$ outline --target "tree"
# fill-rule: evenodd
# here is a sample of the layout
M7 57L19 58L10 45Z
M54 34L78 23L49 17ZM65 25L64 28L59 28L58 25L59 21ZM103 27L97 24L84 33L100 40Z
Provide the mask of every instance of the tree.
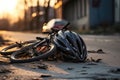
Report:
M28 25L27 20L27 9L28 5L27 7L27 2L28 1L24 0L24 25L25 29L28 29L28 26L27 23Z
M45 21L47 24L48 21L49 13L50 1L51 0L45 0L44 3L44 9L45 13L44 14Z

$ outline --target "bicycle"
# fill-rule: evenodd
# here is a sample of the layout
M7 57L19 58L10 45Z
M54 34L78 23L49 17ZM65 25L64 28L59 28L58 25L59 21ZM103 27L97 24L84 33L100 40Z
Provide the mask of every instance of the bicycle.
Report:
M0 54L4 56L10 55L14 52L20 50L21 48L31 44L32 43L33 43L37 40L31 40L29 41L17 42L16 41L13 45L12 43L11 45L4 48L0 51Z
M42 27L45 28L43 29L50 30L49 33L48 31L49 35L47 38L36 37L37 40L34 42L32 43L31 41L30 45L22 47L20 47L20 49L16 51L13 51L11 55L10 54L10 59L11 63L19 63L30 62L38 60L47 58L51 56L52 55L53 55L58 51L59 51L63 54L61 54L64 58L69 59L70 59L81 62L85 61L86 57L87 57L87 53L86 46L83 40L79 35L79 34L76 33L68 30L68 25L71 23L64 21L63 23L56 26L57 25L51 26L50 28ZM51 22L48 22L48 25L51 25ZM58 22L60 20L57 20L57 24ZM69 38L71 37L69 36L75 36L73 37ZM62 27L59 25L63 25ZM75 40L76 38L76 41L73 40ZM64 43L65 40L65 45ZM75 45L78 44L77 46ZM72 40L70 40L71 38ZM74 43L76 44L73 44Z
M30 45L24 47L17 51L12 53L10 59L12 64L13 63L21 63L28 62L37 61L38 60L47 58L55 54L57 49L56 50L56 46L53 41L54 37L54 35L56 35L59 30L52 28L51 27L51 32L46 32L49 34L47 38L36 37L37 40L39 40L35 42ZM70 24L68 23L60 30L62 30L66 29L66 27Z
M11 64L12 63L23 63L35 61L42 59L44 59L56 53L56 48L55 44L52 43L52 40L54 33L50 33L48 37L46 38L36 37L37 40L33 43L32 43L29 45L24 47L19 50L12 53L10 57Z

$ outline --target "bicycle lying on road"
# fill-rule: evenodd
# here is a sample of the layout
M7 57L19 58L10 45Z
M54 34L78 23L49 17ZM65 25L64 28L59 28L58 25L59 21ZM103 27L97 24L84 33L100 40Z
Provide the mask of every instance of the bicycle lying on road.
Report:
M26 41L21 43L17 43L9 46L3 49L2 49L0 53L5 56L6 55L10 55L10 59L11 63L19 63L30 62L46 58L51 55L55 53L56 52L56 48L55 43L54 45L51 41L54 34L55 33L49 33L49 36L46 38L36 37L36 40Z
M56 19L51 19L47 24L43 26L43 32L50 34L46 38L36 37L36 40L21 42L23 43L17 43L7 47L1 50L0 53L3 55L10 55L10 59L11 63L20 63L36 61L42 59L48 58L50 56L54 55L59 51L63 58L74 61L81 62L85 61L85 60L87 57L87 49L85 44L83 40L80 36L80 35L72 31L68 30L68 28L69 22L65 21L66 20ZM8 50L13 48L17 48L15 50L11 51Z

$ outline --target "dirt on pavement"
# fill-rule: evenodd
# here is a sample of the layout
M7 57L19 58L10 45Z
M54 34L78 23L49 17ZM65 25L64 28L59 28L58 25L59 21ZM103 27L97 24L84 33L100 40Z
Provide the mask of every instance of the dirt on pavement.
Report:
M80 79L89 80L120 80L120 68L118 67L113 67L106 64L104 62L101 58L97 58L94 56L101 56L108 55L101 49L98 50L88 51L88 57L85 63L81 63L65 62L60 60L54 61L47 61L41 60L28 63L17 63L11 64L9 58L4 56L0 55L0 80L82 80ZM0 41L1 43L2 41L1 47L0 45L0 50L7 46L15 42L7 40L4 40L1 36ZM92 54L92 58L91 56Z

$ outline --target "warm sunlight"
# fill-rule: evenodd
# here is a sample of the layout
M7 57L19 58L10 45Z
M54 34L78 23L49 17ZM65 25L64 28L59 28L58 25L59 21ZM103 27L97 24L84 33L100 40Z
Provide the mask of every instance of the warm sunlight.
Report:
M18 16L16 9L16 8L18 1L19 0L0 0L0 18L6 18L10 19L10 21L11 23L17 20L17 16ZM13 15L14 15L14 16L13 17Z
M0 13L3 12L12 12L12 10L14 10L16 6L17 2L17 0L0 0Z
M0 0L0 18L8 18L9 19L11 23L15 22L19 19L24 17L25 5L25 1L26 1L26 4L27 8L26 9L28 9L28 7L33 6L36 6L37 5L37 1L39 0L4 0ZM40 0L39 1L40 6L44 6L45 2L45 0ZM51 0L50 2L50 6L53 7L54 3L55 5L56 0ZM47 1L49 0L46 0Z

